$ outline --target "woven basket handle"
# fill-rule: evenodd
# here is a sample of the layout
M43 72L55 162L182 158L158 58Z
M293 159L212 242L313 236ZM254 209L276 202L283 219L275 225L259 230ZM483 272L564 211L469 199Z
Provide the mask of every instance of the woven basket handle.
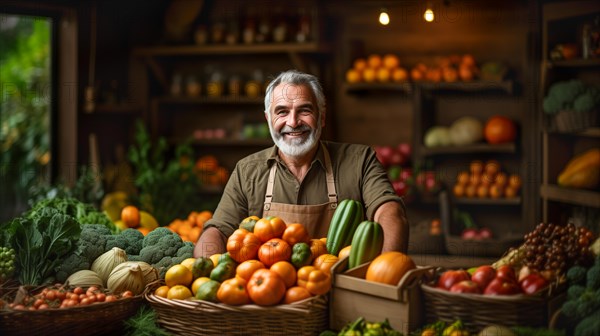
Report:
M416 283L421 282L425 279L429 280L434 277L435 273L435 266L425 266L423 267L418 267L409 271L403 276L398 285L398 290L401 295L404 291Z

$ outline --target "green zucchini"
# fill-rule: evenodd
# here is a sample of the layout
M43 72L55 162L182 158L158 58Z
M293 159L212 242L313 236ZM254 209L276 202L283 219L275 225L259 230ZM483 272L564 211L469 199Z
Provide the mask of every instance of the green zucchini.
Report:
M352 237L359 223L363 222L364 216L364 212L362 204L356 200L346 199L341 201L335 211L328 230L326 245L328 253L337 256L341 249L351 244Z
M352 247L349 254L348 267L353 268L367 262L371 261L380 254L383 246L383 228L379 223L371 221L363 221L358 226L353 236L351 243Z

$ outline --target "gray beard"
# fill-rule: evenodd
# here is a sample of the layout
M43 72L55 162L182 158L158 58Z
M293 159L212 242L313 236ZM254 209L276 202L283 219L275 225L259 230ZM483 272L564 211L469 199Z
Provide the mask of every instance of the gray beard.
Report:
M321 121L318 119L317 129L311 129L308 137L304 139L292 139L288 141L284 140L283 134L274 131L271 120L268 119L269 128L273 141L282 153L291 157L300 157L311 151L318 142L321 134ZM291 129L283 127L282 131L289 132ZM309 126L305 126L297 129L303 130Z

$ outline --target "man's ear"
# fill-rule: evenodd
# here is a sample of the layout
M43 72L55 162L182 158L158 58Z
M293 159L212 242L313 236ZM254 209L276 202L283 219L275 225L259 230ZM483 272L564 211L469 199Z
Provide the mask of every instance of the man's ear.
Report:
M322 110L320 115L321 121L321 126L322 128L326 126L326 111L324 108L323 111Z

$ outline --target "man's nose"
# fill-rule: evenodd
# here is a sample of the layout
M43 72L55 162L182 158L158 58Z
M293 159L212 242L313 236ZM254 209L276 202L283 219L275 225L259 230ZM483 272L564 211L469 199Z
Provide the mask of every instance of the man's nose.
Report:
M295 111L291 111L288 116L287 125L290 127L294 128L298 127L301 122L299 116L299 114Z

